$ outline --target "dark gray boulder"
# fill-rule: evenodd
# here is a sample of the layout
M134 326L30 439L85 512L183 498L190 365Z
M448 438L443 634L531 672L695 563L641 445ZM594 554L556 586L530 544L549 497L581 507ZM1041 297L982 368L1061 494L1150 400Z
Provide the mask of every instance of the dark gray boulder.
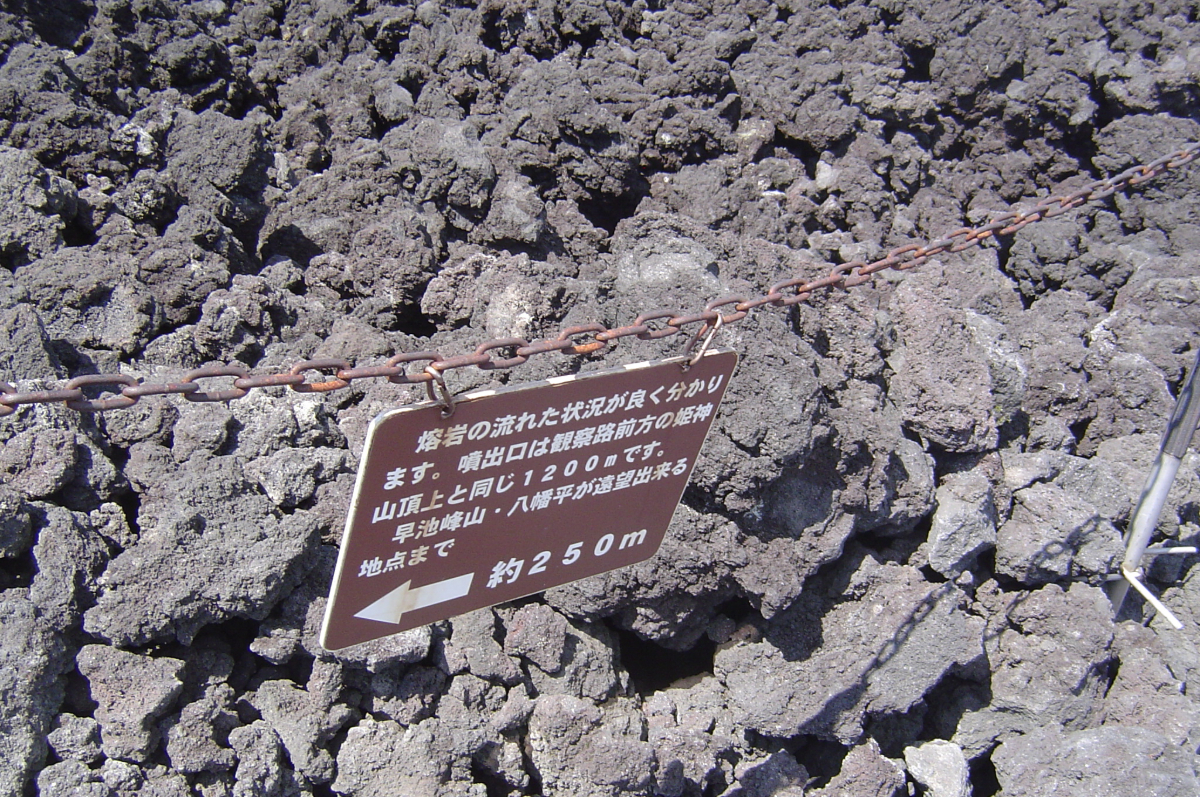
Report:
M46 739L51 730L63 697L62 675L71 669L68 643L40 616L35 606L20 590L8 590L0 595L0 658L5 666L0 667L0 722L5 731L0 737L4 755L0 756L0 785L7 793L20 794L27 789L44 763L47 751Z
M965 667L982 655L983 620L964 612L965 596L953 585L930 586L913 568L879 563L867 556L845 591L855 598L827 604L819 598L804 598L769 624L760 642L734 643L717 653L715 671L725 684L739 723L768 735L787 736L803 733L852 743L862 738L864 715L907 712L950 671Z
M1195 768L1195 756L1189 750L1174 745L1161 735L1144 727L1109 725L1100 728L1064 732L1059 725L1051 725L1005 742L993 754L998 779L1006 795L1061 795L1067 797L1112 793L1152 795L1156 797L1171 797L1195 794L1200 785Z

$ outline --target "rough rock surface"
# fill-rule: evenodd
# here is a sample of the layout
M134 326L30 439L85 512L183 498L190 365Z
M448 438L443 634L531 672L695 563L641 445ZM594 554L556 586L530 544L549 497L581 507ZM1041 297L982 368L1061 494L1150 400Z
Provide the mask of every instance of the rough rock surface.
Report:
M1054 723L1070 729L1091 727L1099 722L1103 695L1109 683L1113 661L1111 608L1101 590L1077 582L1066 591L1054 584L1020 596L1005 596L990 583L981 586L978 597L981 604L991 604L993 613L986 646L992 674L987 684L991 700L979 708L969 708L961 714L954 739L972 758L995 742Z
M1200 723L1200 556L1157 557L1145 578L1186 624L1176 633L1135 595L1115 619L1103 592L1172 405L1196 356L1200 309L1200 204L1191 165L957 252L945 251L852 288L815 291L790 309L764 305L715 334L742 359L660 552L644 563L334 653L317 642L367 426L378 413L424 397L424 387L365 377L326 393L267 386L226 402L147 394L130 408L83 414L56 402L0 406L0 794L117 796L630 795L753 797L800 795L1195 793ZM574 325L622 326L660 308L691 313L724 296L761 297L782 281L936 240L1200 141L1200 21L1187 1L1033 3L747 0L444 2L436 0L61 0L3 4L0 25L0 393L57 390L75 376L121 374L84 394L101 399L128 380L175 384L196 367L234 364L258 376L298 369L309 383L412 352L467 353L492 337L546 338ZM453 391L495 387L678 355L687 336L621 340L589 355L538 354L514 369L456 368L446 374ZM1158 527L1158 538L1200 543L1200 454L1186 456ZM233 389L229 375L195 379L201 393ZM1113 763L1133 756L1147 763L1128 776Z
M165 657L154 658L103 645L88 645L79 651L76 660L80 674L87 680L89 697L96 703L95 717L100 726L102 748L107 758L145 762L160 741L157 720L169 710L182 691L183 685L178 676L184 664L182 660Z
M0 723L3 727L3 755L0 759L0 786L10 793L20 793L31 781L46 758L46 741L63 695L62 675L70 669L69 649L64 640L44 621L40 619L34 605L17 589L6 591L0 603L0 655L4 664L0 671Z
M620 703L602 710L591 702L566 695L546 695L538 699L529 721L530 759L547 792L566 795L616 795L648 791L654 783L658 765L656 752L651 745L640 740L641 728L637 718L629 715L627 706Z
M980 554L996 547L996 506L992 486L982 474L967 472L956 478L947 478L938 489L936 495L937 506L928 537L929 544L927 554L930 567L947 577L953 577L970 568Z
M993 756L1004 795L1048 795L1067 797L1109 793L1158 795L1170 797L1194 794L1200 784L1195 768L1195 756L1150 729L1116 724L1094 729L1066 732L1056 726L1038 730L1003 744Z
M906 748L904 752L904 760L908 772L917 783L924 788L929 797L968 797L970 786L968 764L961 748L953 743L942 740L934 740L918 746Z
M1075 497L1053 484L1040 484L1014 493L1011 517L996 533L996 572L1029 585L1069 579L1090 580L1097 583L1119 563L1124 551L1120 533L1085 500Z
M982 640L984 621L965 612L966 596L951 584L929 585L913 567L877 563L868 554L837 597L805 598L767 625L759 642L736 643L716 655L715 672L728 686L730 702L743 726L771 736L817 735L849 743L861 740L865 714L906 713L951 671L962 669L983 655Z
M869 797L890 797L905 787L904 770L903 765L882 756L878 743L872 738L865 742L852 748L843 760L839 773L824 787L811 792L816 797L831 797L844 794L865 795Z
M116 556L100 579L100 597L84 619L87 631L125 646L174 637L187 643L205 624L238 615L261 619L299 578L301 564L317 543L317 526L304 511L280 517L242 474L239 462L201 456L189 460L185 470L195 475L182 495L175 484L156 480L152 469L171 453L153 444L137 444L131 452L130 470L136 472L135 483L145 491L138 513L140 535L130 547ZM218 427L204 425L202 434L223 437ZM184 431L182 417L175 430L179 440ZM203 550L202 557L190 552Z

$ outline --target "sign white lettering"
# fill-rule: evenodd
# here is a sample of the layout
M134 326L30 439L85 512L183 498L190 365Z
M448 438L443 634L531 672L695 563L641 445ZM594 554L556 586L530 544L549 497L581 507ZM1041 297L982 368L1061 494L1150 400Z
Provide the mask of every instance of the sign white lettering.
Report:
M709 352L685 372L680 358L458 397L454 415L443 420L435 403L414 405L379 415L368 432L322 633L324 647L338 649L642 561L657 552L737 362L733 351Z

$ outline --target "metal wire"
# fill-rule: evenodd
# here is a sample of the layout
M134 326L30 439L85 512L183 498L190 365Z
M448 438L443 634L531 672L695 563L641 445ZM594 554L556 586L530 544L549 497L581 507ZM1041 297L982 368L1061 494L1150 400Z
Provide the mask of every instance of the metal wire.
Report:
M708 303L702 312L688 314L664 309L640 314L632 325L609 328L597 323L566 327L555 337L532 342L513 337L484 341L472 353L446 357L435 351L396 354L381 365L355 367L337 358L301 361L282 373L250 375L244 367L236 364L206 366L189 372L178 382L145 385L123 374L100 374L77 377L67 382L63 390L19 392L11 385L0 381L0 417L11 415L21 405L61 403L80 412L104 412L133 406L145 395L180 395L192 402L226 402L241 399L257 388L286 386L301 393L328 392L347 388L358 379L385 378L394 384L425 384L433 397L433 382L443 394L445 371L474 366L486 370L514 368L527 362L532 357L559 351L565 355L591 354L629 336L651 341L677 335L685 326L702 325L691 337L691 346L718 327L740 322L762 306L787 307L809 300L817 291L849 288L871 282L882 270L906 271L940 254L961 252L993 237L1010 235L1033 223L1055 217L1088 203L1097 202L1195 161L1200 155L1200 141L1156 160L1093 182L1077 192L1040 199L1032 209L1004 212L979 227L963 227L927 244L910 243L890 250L886 256L873 262L853 261L836 265L826 275L812 279L798 275L775 284L762 296L724 298ZM201 391L197 381L232 376L231 388ZM111 398L87 399L83 387L110 387ZM307 370L331 374L333 378L311 383L305 380ZM428 363L415 373L406 373L404 365L414 362ZM511 356L494 360L489 351L509 349ZM722 315L720 307L732 307L732 312ZM650 322L663 322L654 328Z

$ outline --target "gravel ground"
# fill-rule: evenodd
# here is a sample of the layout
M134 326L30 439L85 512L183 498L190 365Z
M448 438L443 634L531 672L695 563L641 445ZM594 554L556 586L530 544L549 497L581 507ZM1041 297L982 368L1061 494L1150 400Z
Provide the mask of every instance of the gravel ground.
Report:
M128 409L87 416L54 404L22 406L0 424L0 794L236 797L302 795L661 795L665 797L1197 795L1200 791L1200 558L1156 562L1147 580L1186 625L1177 633L1135 599L1115 622L1102 588L1184 374L1196 357L1200 309L1200 199L1195 168L1183 168L1111 198L851 290L822 291L792 310L763 308L718 336L744 357L659 555L639 565L333 654L316 641L366 427L380 411L422 398L423 389L366 379L324 396L272 389L217 405L151 395ZM571 323L627 324L647 309L688 308L931 238L1200 141L1200 22L1194 2L850 1L823 8L794 0L381 2L377 0L4 0L0 25L0 380L44 390L80 374L117 373L157 383L215 361L275 373L309 357L376 365L399 351L466 352L493 336L544 337ZM454 370L454 390L510 384L678 354L681 336L581 357L541 356L512 371ZM1161 536L1200 540L1200 457L1189 452L1159 527Z

